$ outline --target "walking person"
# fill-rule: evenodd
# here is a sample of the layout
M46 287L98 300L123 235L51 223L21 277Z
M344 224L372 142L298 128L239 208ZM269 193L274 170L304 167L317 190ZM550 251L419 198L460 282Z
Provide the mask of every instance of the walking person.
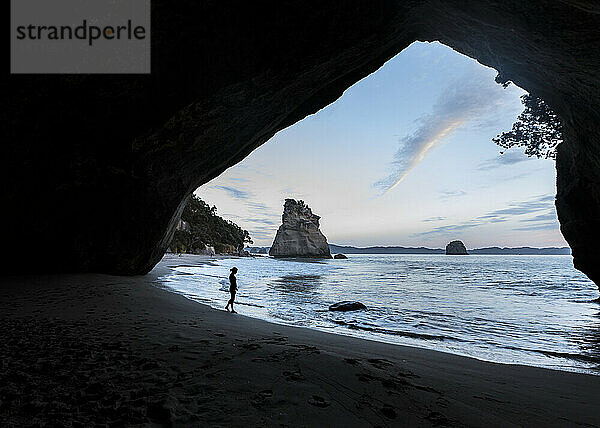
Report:
M236 274L238 270L235 266L230 269L231 272L229 276L230 286L230 291L231 297L226 306L225 309L229 311L229 306L231 306L231 311L232 313L236 313L233 306L237 289L237 280L235 274Z

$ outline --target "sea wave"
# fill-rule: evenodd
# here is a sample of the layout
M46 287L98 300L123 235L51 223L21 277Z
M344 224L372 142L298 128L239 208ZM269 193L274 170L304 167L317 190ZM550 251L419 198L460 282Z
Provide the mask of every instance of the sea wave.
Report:
M335 324L344 326L354 330L358 330L397 336L401 336L416 339L427 340L444 341L449 340L459 342L466 342L465 340L458 338L449 336L428 334L382 328L383 327L371 327L351 322L348 322L341 320L330 319L329 321Z

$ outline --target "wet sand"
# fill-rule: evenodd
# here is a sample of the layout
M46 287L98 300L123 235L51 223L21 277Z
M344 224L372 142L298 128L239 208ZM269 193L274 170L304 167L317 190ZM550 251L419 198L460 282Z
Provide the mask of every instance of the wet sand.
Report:
M149 274L142 277L118 277L86 274L39 277L5 277L0 288L0 426L321 426L600 426L600 377L524 366L496 364L434 351L388 344L279 325L213 309L157 287L157 277L167 272L170 265L202 263L201 257L168 257Z

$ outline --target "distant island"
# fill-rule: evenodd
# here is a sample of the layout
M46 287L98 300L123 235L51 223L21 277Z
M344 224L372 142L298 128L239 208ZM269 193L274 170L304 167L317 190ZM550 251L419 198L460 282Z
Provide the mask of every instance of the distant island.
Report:
M270 247L246 247L245 250L252 254L268 254Z
M445 254L445 249L439 248L388 246L357 247L349 246L342 246L333 244L329 244L331 253L355 254ZM468 254L477 255L570 255L572 250L568 247L546 247L542 248L528 247L516 247L512 248L504 247L486 247L484 248L470 249ZM245 249L254 254L267 254L270 247L249 247Z
M468 255L468 252L463 242L459 240L454 240L446 245L445 252L446 255Z
M423 247L411 247L389 246L356 247L348 246L341 246L333 244L329 244L331 253L358 254L445 254L445 249L435 249Z

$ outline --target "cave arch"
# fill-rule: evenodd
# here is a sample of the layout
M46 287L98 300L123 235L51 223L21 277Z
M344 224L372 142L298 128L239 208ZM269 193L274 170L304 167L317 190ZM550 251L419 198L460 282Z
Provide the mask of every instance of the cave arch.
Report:
M162 256L188 194L239 161L277 132L334 101L353 83L373 72L415 40L440 42L499 71L500 75L544 100L559 114L564 125L564 141L559 147L557 159L557 209L562 232L572 248L575 266L600 285L597 244L600 238L600 7L592 1L576 0L516 2L400 1L363 2L358 0L332 4L314 1L264 2L242 5L232 2L180 2L174 4L159 0L152 3L152 75L11 75L4 83L11 107L4 132L9 154L3 157L4 188L3 197L8 214L5 242L14 249L33 247L45 255L38 265L28 267L16 251L6 262L18 268L48 271L97 271L124 274L146 273Z

